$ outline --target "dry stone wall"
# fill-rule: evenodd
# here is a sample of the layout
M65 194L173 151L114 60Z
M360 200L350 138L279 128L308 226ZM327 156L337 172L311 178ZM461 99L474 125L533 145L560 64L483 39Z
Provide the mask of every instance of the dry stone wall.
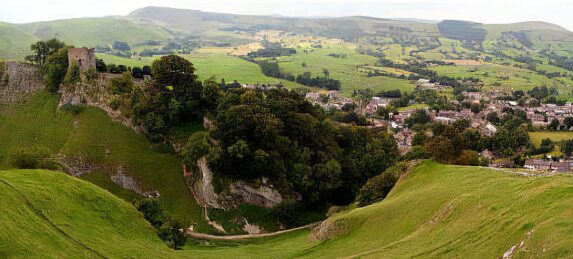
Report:
M34 93L45 89L45 85L43 80L41 71L39 66L16 62L7 62L0 65L4 67L0 69L0 105L13 103L22 101Z

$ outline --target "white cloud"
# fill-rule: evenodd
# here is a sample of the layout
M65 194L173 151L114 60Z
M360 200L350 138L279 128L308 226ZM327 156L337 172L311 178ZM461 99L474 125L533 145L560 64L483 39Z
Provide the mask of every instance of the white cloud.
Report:
M573 16L569 14L573 7L573 1L569 0L467 0L277 0L273 1L267 0L139 0L29 0L4 1L0 9L0 20L19 23L43 20L48 20L77 17L92 17L110 15L124 15L135 9L146 6L164 6L209 11L248 14L279 14L291 16L334 16L363 15L381 17L415 18L439 20L446 19L457 19L470 20L487 23L503 23L523 21L538 20L555 23L573 30Z

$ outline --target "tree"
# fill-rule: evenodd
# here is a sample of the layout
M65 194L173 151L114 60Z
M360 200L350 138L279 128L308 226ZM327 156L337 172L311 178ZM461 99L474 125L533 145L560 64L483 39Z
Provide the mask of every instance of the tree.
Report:
M454 146L452 140L442 136L437 136L432 139L426 143L424 147L427 153L431 154L438 161L444 163L451 163L457 158L458 154L459 147Z
M47 90L53 93L57 93L59 89L60 85L64 80L68 67L68 47L57 50L58 51L48 56L45 64L43 69L44 73L44 81L46 85Z
M571 129L573 126L573 117L566 117L563 122L563 123L566 127L567 130Z
M560 145L561 151L568 157L570 157L573 151L573 140L564 140L566 141L562 141Z
M193 111L199 104L202 87L201 82L197 81L197 76L194 74L195 70L192 63L181 57L174 55L160 57L161 59L154 61L152 65L152 74L155 81L159 87L161 92L169 92L183 107L183 112Z
M131 69L131 73L134 78L138 78L140 79L144 77L143 70L139 67L134 67Z
M550 130L555 131L559 128L560 124L559 120L555 118L554 118L547 127Z
M134 83L133 83L131 74L129 72L125 72L119 77L115 77L110 80L110 89L113 94L117 94L119 95L127 93L130 93L133 89Z
M104 59L97 59L96 62L96 68L97 72L102 73L104 73L108 71L108 70L107 66L103 60Z
M57 169L57 163L49 158L51 153L49 149L44 147L38 146L32 147L18 147L13 149L8 152L8 161L10 165L16 168L23 169L44 169L53 170Z
M55 53L59 50L65 47L65 43L54 38L47 41L39 41L31 45L30 48L33 52L33 54L26 57L25 60L43 66L45 65L47 57Z
M405 120L405 123L408 128L410 128L416 124L424 124L430 122L430 118L426 110L420 109L418 110L417 110L409 117Z

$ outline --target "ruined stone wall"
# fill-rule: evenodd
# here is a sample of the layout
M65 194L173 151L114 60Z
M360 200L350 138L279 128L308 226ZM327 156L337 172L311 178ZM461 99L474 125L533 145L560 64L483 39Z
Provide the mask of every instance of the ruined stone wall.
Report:
M0 69L0 105L13 103L22 101L34 93L45 89L45 85L43 80L41 71L39 66L15 62L5 62L3 69Z
M75 63L79 66L81 72L85 72L91 68L96 68L96 64L95 51L94 49L90 49L83 47L85 48L72 48L68 49L68 60L70 64Z

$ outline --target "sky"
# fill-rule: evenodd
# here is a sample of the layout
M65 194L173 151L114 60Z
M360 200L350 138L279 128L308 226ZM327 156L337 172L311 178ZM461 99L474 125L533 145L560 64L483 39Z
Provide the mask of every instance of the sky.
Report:
M227 13L265 15L304 16L343 16L360 15L387 18L413 18L435 20L452 19L467 20L485 23L507 23L525 21L544 21L554 23L573 31L573 0L10 0L0 0L0 21L15 23L25 23L29 22L84 17L95 17L113 15L126 15L133 10L147 6L159 6Z

